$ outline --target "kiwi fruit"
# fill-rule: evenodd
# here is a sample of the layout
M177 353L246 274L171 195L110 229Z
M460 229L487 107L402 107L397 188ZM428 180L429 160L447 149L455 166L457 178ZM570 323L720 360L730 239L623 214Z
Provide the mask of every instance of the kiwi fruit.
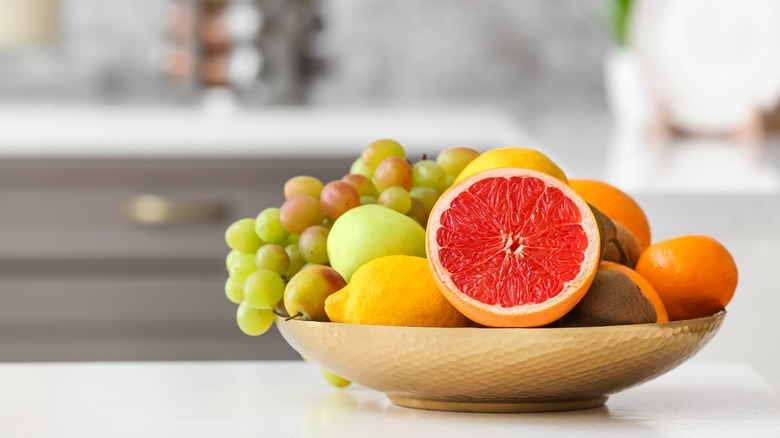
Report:
M596 221L600 237L600 254L602 259L608 245L616 238L617 230L612 220L591 204L588 205L592 212Z
M614 239L606 244L605 249L602 254L602 260L619 263L633 269L636 265L641 254L641 248L635 236L627 228L617 221L612 221L616 231ZM618 244L621 245L623 252L620 251Z
M657 318L654 306L642 293L639 287L625 274L615 270L598 270L588 291L579 303L570 311L559 320L561 327L583 327L651 323L656 322Z

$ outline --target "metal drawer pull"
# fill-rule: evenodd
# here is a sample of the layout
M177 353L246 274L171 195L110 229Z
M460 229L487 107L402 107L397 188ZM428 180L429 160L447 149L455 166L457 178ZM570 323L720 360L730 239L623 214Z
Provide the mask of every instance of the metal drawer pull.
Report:
M125 206L127 217L135 223L143 225L170 225L203 222L217 221L225 217L227 208L223 201L181 201L173 200L157 195L138 195L127 202Z

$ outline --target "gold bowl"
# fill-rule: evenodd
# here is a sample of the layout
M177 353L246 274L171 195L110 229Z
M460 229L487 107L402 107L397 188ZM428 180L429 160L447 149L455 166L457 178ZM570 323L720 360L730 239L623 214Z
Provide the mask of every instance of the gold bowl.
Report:
M667 323L578 328L432 328L360 325L277 319L278 328L288 343L301 354L337 374L358 384L385 393L394 404L407 407L436 410L482 412L533 412L584 409L604 405L608 396L656 377L672 369L699 351L717 332L725 316L725 311L710 317Z

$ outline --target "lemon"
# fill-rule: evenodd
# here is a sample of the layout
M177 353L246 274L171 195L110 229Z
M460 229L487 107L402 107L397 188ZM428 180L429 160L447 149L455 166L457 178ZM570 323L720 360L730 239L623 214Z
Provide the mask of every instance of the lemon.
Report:
M562 170L552 161L546 156L537 150L519 147L507 147L494 149L484 152L469 163L454 180L454 184L459 182L468 177L477 173L488 170L497 168L512 167L530 169L542 172L552 176L568 184L568 179Z
M436 286L430 266L425 258L403 255L394 255L377 258L361 266L352 276L346 287L330 295L325 302L325 311L332 322L359 324L427 327L458 327L471 326L475 325L451 305Z

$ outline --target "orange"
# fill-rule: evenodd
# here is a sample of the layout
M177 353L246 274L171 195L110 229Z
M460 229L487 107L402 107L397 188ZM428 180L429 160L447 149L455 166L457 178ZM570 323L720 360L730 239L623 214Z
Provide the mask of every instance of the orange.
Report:
M636 201L623 191L603 181L584 179L570 179L569 186L587 202L593 205L612 220L619 222L629 230L636 238L643 252L651 243L651 232L649 223L644 212Z
M551 160L547 156L536 150L528 148L516 147L506 147L502 148L492 149L481 154L471 161L466 166L458 175L453 182L457 183L472 175L483 171L497 168L508 167L522 168L535 170L553 176L566 183L568 183L567 177L561 169Z
M674 321L709 316L725 308L732 298L737 285L738 275L737 268L733 258L726 248L716 240L710 237L699 235L687 235L655 243L646 249L638 261L636 271L654 287L664 304L670 320Z
M498 168L477 173L456 184L446 191L433 207L428 224L426 251L438 285L445 297L461 312L475 322L491 327L532 327L546 325L558 319L572 309L585 294L593 280L598 266L600 237L595 217L587 203L558 178L534 170L518 168Z
M661 323L669 321L668 315L662 300L658 293L648 281L637 272L626 266L618 263L603 260L599 266L599 270L616 270L625 274L639 287L642 293L651 303L655 309L657 317L657 322Z

